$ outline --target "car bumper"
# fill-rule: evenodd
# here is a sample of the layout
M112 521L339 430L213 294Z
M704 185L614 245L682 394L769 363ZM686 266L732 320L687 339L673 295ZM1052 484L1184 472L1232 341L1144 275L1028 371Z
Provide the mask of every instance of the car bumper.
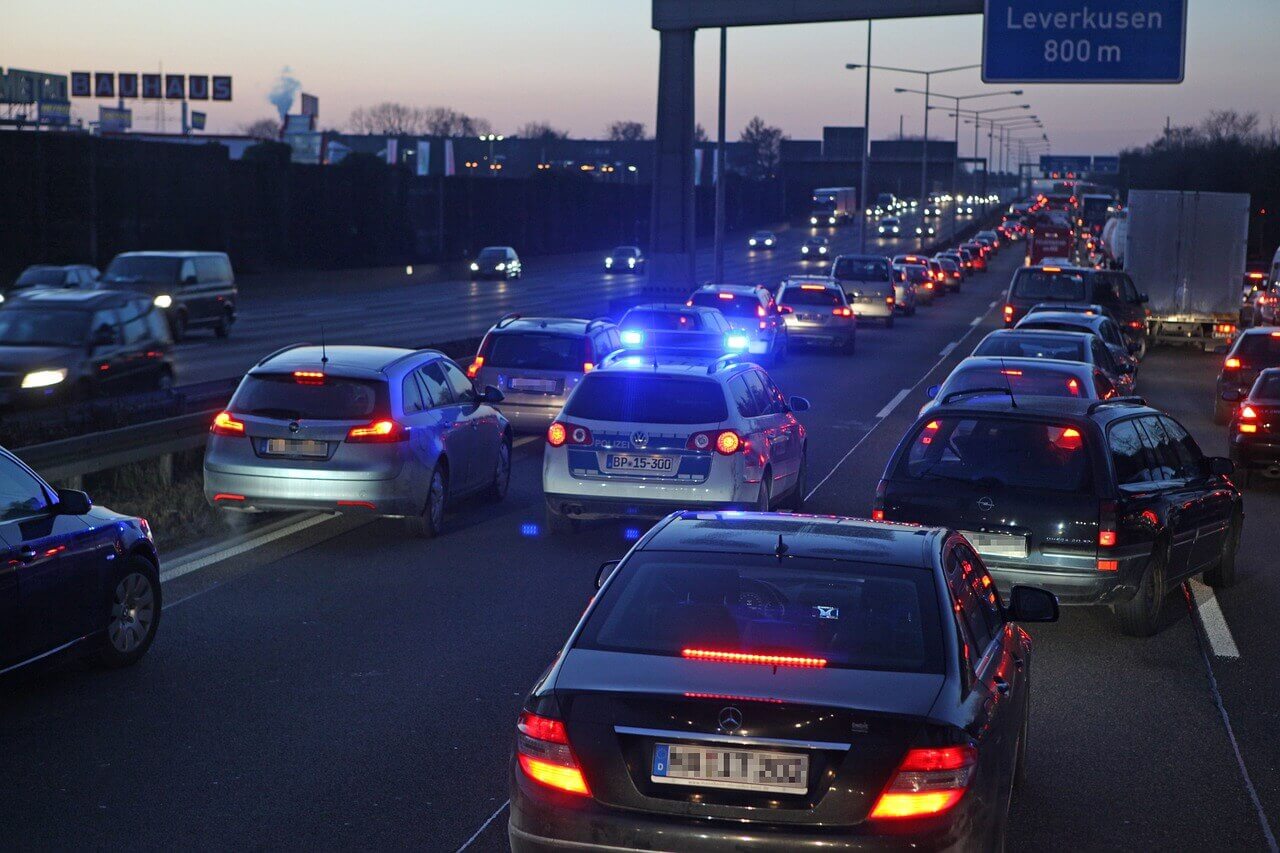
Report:
M1055 594L1063 605L1084 605L1103 604L1131 599L1135 593L1140 576L1146 561L1142 558L1121 559L1119 571L1065 571L1055 567L1039 567L1027 565L1001 565L984 556L984 561L1002 596L1007 598L1012 587L1016 585L1032 586L1044 589Z
M1271 467L1280 463L1280 437L1267 436L1260 439L1252 436L1247 437L1238 433L1232 437L1230 447L1230 458L1239 467Z
M563 399L552 405L538 405L504 402L497 407L508 420L516 432L527 433L537 433L544 432L554 421L556 417L563 407Z
M788 325L788 339L795 344L846 346L855 338L855 330L851 327L846 328L815 326L809 327Z
M411 466L405 466L398 476L382 479L356 478L335 478L317 479L287 476L267 476L218 471L206 465L204 471L204 493L209 504L215 507L248 512L309 510L313 511L371 513L394 516L417 514L426 492L416 488Z
M859 318L876 318L883 319L893 316L894 312L895 306L884 302L883 298L875 302L865 302L851 303L855 316Z

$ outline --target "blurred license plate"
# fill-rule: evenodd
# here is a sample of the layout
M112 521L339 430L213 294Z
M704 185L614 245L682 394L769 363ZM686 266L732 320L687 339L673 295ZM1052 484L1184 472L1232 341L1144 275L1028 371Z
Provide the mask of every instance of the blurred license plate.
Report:
M1027 557L1027 550L1026 537L1012 534L985 533L962 531L963 535L973 546L981 556L995 556L1000 557L1023 558Z
M322 458L328 455L328 442L313 440L279 439L269 439L267 443L267 450L269 454L297 456L318 457Z
M626 454L606 454L606 470L613 471L642 474L665 477L674 477L677 472L676 457Z
M542 379L518 378L512 378L509 382L511 388L515 390L526 391L533 391L545 393L554 393L556 388L556 383L554 380Z
M658 783L797 794L808 790L809 757L803 754L774 752L750 749L660 743L655 745L651 781Z

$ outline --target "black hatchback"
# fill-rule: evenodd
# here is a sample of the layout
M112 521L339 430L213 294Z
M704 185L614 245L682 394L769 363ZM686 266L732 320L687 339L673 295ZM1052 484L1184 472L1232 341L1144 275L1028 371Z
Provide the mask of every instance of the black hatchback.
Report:
M1014 621L1053 621L1058 611L1052 594L1020 586L1004 606L977 553L954 531L805 515L685 511L666 517L620 561L601 565L597 594L560 655L526 698L517 725L508 838L514 851L579 849L756 850L1000 849L1013 789L1023 774L1032 665L1031 642Z
M896 449L877 488L874 514L883 519L959 528L979 552L1003 588L1020 583L1037 584L1059 595L1066 603L1113 605L1123 632L1141 637L1155 633L1165 593L1189 576L1202 572L1210 586L1227 587L1234 580L1236 551L1243 523L1242 495L1229 477L1235 468L1229 459L1206 457L1190 434L1177 421L1134 398L1093 401L1063 397L1017 397L1016 402L996 388L953 394L917 419Z

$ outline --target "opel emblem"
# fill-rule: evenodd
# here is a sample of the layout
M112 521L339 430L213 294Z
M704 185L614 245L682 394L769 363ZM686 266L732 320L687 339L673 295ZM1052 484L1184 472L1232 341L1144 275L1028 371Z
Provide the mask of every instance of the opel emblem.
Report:
M730 706L722 709L719 715L718 720L719 729L725 733L733 733L740 729L742 724L742 713L738 708Z
M995 506L994 501L988 496L984 496L977 501L978 508L984 512L990 512Z
M643 449L647 447L649 438L647 433L642 431L637 431L632 433L631 438L631 442L633 446L639 449Z
M300 426L297 421L293 421L287 426L291 433L296 433L300 431Z

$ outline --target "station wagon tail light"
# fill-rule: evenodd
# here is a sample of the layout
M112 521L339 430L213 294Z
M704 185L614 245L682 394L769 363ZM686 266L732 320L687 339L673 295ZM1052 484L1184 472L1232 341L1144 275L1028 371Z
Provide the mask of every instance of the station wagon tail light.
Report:
M1014 306L1006 304L1003 309L1004 318L1006 322L1012 321L1014 312Z
M1256 420L1258 416L1256 410L1248 405L1244 405L1239 409L1237 428L1240 433L1255 434L1258 430L1258 424L1250 422Z
M722 455L729 456L747 449L748 443L736 432L732 430L715 430L695 433L690 436L686 444L687 449L705 451L713 448Z
M1080 389L1078 381L1073 378L1068 380L1067 386L1070 396L1079 396Z
M965 794L976 769L978 755L974 746L958 746L909 749L899 765L893 779L877 801L870 815L871 819L900 819L941 815L955 806Z
M466 372L467 378L475 379L479 371L483 366L485 360L483 356L477 355L467 369Z
M1237 370L1241 368L1241 362L1239 358L1233 357L1225 359L1224 366L1224 370Z
M681 655L687 659L727 663L736 663L780 667L823 668L828 664L825 658L798 656L747 653L691 648L684 648Z
M931 444L941 425L939 421L935 420L927 423L921 433L919 440L922 445L926 445Z
M887 482L882 479L878 481L874 496L872 513L871 514L872 520L879 521L885 520L884 501L887 488Z
M1117 543L1117 504L1110 500L1101 502L1099 514L1099 524L1098 543L1099 547L1114 547Z
M556 421L548 428L547 441L552 447L559 447L567 444L580 446L585 445L592 445L594 441L591 431L585 427L564 422Z
M387 443L403 441L407 439L407 431L398 423L389 419L380 419L366 425L354 427L349 430L346 441L350 443Z
M583 374L588 373L592 371L595 367L593 363L589 361L583 363Z
M843 307L837 307L833 309L833 315L841 317L853 317L853 312L851 308L841 306Z
M1082 446L1082 437L1080 432L1074 428L1068 427L1061 430L1060 434L1053 440L1053 444L1060 449L1070 451L1079 450Z
M211 432L216 435L229 436L242 436L245 432L245 423L236 419L229 411L224 411L216 414L211 427Z
M517 756L521 769L530 779L548 787L576 795L589 796L590 791L570 747L565 726L561 721L540 716L526 711L521 713L517 725Z
M564 424L555 421L548 429L547 436L547 442L553 447L559 447L565 444L567 440L567 430Z

